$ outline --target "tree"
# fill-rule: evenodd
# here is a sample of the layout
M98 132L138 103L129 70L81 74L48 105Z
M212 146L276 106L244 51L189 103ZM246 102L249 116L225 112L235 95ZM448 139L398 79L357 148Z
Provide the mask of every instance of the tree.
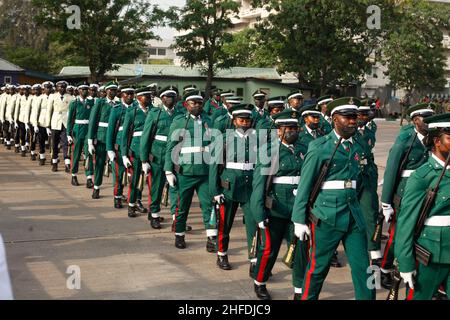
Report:
M407 97L412 96L415 92L420 93L428 89L438 90L443 88L446 82L445 73L446 56L442 44L444 30L450 30L450 13L447 5L438 4L420 0L405 1L397 7L397 15L392 30L386 37L383 54L383 62L389 70L385 74L389 76L391 86L398 88L405 88Z
M148 40L157 38L151 30L161 18L162 11L156 6L151 6L143 0L101 0L97 1L83 0L72 0L68 9L75 5L80 9L81 24L79 29L69 27L74 16L76 21L76 11L65 10L67 6L62 4L60 0L32 0L34 5L41 9L37 19L40 25L44 25L51 30L53 38L61 45L67 45L75 50L78 56L82 57L90 68L91 80L96 82L102 79L106 72L117 68L116 64L128 62L141 54Z
M386 9L384 13L389 12L389 0L344 0L340 1L322 0L265 0L253 2L255 6L263 6L271 13L267 19L258 25L264 39L268 42L275 44L273 48L280 61L278 68L280 72L292 72L296 74L300 84L314 88L317 94L322 94L337 85L345 85L363 80L364 75L374 62L368 58L375 54L379 37L384 31L383 29L370 29L367 25L368 16L367 7L374 4Z
M212 81L217 68L227 68L234 65L233 59L225 53L223 48L225 44L231 41L232 37L227 30L232 27L231 16L238 14L239 4L232 0L188 0L183 8L177 8L173 7L168 11L169 25L184 34L175 37L175 43L172 47L177 50L177 54L181 57L183 65L188 67L199 66L207 76L206 88L205 89L207 98L209 97Z

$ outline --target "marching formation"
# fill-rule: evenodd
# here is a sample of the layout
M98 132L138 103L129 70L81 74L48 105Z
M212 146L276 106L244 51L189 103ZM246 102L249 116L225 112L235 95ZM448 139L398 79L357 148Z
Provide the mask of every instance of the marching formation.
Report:
M43 167L51 158L51 171L58 171L61 150L65 171L71 175L71 185L80 186L78 174L81 160L84 165L85 185L92 190L92 199L99 199L104 176L112 175L113 185L112 206L118 210L126 206L130 219L147 213L151 229L162 229L161 206L170 206L176 248L185 249L189 215L194 193L198 195L204 227L207 252L216 254L217 266L224 271L233 269L228 253L231 231L238 208L242 209L246 233L249 270L257 297L265 300L272 299L266 286L285 239L288 245L282 261L291 269L295 300L318 299L330 267L341 267L336 250L342 241L350 266L356 299L375 299L375 289L370 280L379 268L381 285L390 290L388 299L397 299L401 280L407 283L407 299L443 298L450 282L450 114L434 115L433 104L421 103L407 109L412 123L402 128L390 151L385 170L381 199L377 195L378 172L373 153L377 129L373 102L352 97L323 96L314 104L305 104L301 91L295 91L284 97L269 97L260 89L253 94L254 104L246 104L231 91L212 90L210 99L204 102L204 94L193 85L185 87L181 93L174 85L159 89L156 84L138 88L109 82L101 86L87 83L75 87L62 80L54 84L48 81L42 84L1 87L0 100L0 139L6 148L34 161ZM389 236L383 251L381 246L383 221L389 222ZM147 184L147 204L142 202Z

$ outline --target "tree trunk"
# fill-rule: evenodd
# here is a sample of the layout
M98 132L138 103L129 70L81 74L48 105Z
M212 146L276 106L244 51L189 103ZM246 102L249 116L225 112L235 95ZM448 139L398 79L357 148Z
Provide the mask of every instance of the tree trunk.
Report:
M210 98L210 93L212 85L212 81L214 76L214 71L213 66L212 64L208 64L207 77L205 92L205 101Z

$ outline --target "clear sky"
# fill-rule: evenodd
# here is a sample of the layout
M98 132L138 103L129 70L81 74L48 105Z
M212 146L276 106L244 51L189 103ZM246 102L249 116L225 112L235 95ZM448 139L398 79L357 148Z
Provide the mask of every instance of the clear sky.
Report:
M156 4L163 9L167 9L171 6L182 6L187 2L184 0L173 0L169 1L155 0L147 0L148 2L152 4ZM158 28L154 30L157 35L164 39L170 39L174 36L175 30L166 27L164 28Z

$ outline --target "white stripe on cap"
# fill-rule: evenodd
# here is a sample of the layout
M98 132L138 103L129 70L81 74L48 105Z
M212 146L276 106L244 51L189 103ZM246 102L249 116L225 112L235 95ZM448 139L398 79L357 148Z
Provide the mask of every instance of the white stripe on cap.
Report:
M274 123L298 123L298 119L278 119L274 121L276 122Z
M90 88L89 87L88 85L81 85L77 87L79 88L78 89Z
M420 110L416 110L412 112L411 111L410 117L412 117L417 114L426 113L433 113L435 112L431 109L418 109Z
M219 96L223 97L230 96L234 96L234 93L228 92L227 93L223 93Z
M320 115L321 113L321 112L314 110L305 110L307 111L303 111L301 115L302 116L306 115L307 114L316 114Z
M186 91L193 90L197 90L197 88L193 87L189 87L184 89Z
M437 122L435 123L430 123L428 126L428 128L443 128L450 127L450 122Z
M329 102L333 101L333 99L331 98L328 98L320 100L316 103L319 105Z
M367 110L367 111L371 109L369 106L360 106L359 109L360 110L364 111Z
M144 92L140 92L136 94L138 96L150 94L153 92L149 91L142 91Z
M160 94L160 97L164 97L163 96L168 94L170 93L175 95L177 94L176 91L172 90L167 90L165 91Z
M268 101L267 103L268 105L277 104L284 104L284 101L280 100L271 100L273 101Z
M135 91L135 89L133 88L125 88L120 90L123 92L130 91Z
M251 114L253 113L249 110L235 110L237 111L233 111L232 114L232 115L245 114Z
M254 94L253 97L262 97L266 95L262 93L256 93L258 94Z
M116 89L119 87L116 85L113 84L109 85L105 87L105 90L110 89Z
M356 110L357 112L358 108L356 105L342 105L337 107L336 107L331 111L331 115L332 115L337 111L348 109L352 110Z
M200 95L191 95L193 96L188 96L186 99L186 101L191 100L203 100L203 97Z
M290 100L289 99L299 96L299 97L303 97L303 94L301 93L296 93L291 95L286 99Z
M239 100L226 100L227 103L241 103L241 101Z

